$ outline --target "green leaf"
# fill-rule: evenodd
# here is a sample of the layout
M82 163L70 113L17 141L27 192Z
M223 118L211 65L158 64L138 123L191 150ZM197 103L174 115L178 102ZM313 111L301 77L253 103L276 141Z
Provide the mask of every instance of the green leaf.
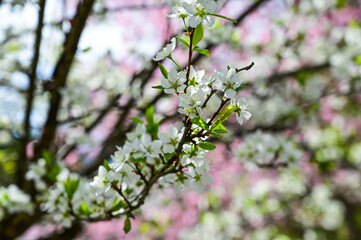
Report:
M237 108L238 107L231 105L233 104L229 104L226 108L222 110L222 111L218 116L215 122L212 126L211 131L220 124L227 120L230 116Z
M47 167L48 167L52 166L54 158L53 154L49 151L47 150L43 150L42 154L43 158L45 161Z
M357 21L353 20L351 20L348 25L353 29L359 29L360 27L360 26Z
M127 207L127 204L123 201L119 199L117 199L113 202L112 207L112 211L114 212L119 211L119 210Z
M167 161L175 154L173 153L165 153L164 156L165 160Z
M136 163L142 164L146 163L146 159L142 157L138 158L130 157L131 162Z
M152 228L151 224L144 222L140 224L139 228L139 232L142 234L147 234Z
M168 79L168 72L164 66L159 62L158 61L158 65L162 74L164 77L164 78Z
M238 91L244 89L249 88L252 86L250 85L243 85L245 86L241 86L235 89L235 91Z
M143 124L143 121L141 119L134 117L131 118L131 119L134 123L139 124Z
M158 129L159 125L157 124L153 124L155 125L147 125L146 127L147 131L153 138L154 139L158 139Z
M103 163L104 166L107 171L110 171L111 169L107 160L104 160Z
M202 39L204 35L204 30L202 24L198 24L194 31L193 38L193 46L196 46Z
M198 52L199 52L199 53L204 55L209 56L209 50L207 49L200 49L196 48L198 49L193 49Z
M199 147L205 150L214 150L216 147L217 146L210 142L201 142L200 144L199 142Z
M337 0L336 5L337 8L344 8L346 4L346 0Z
M224 141L224 140L221 136L214 132L210 132L210 134L211 134L215 137L222 141L223 143Z
M193 119L192 118L191 122L199 126L203 129L208 131L209 129L209 127L207 123L200 118L198 117L197 117Z
M184 44L189 48L190 48L190 46L188 42L184 39L177 36L175 37Z
M355 62L360 65L361 65L361 55L360 55L355 58Z
M72 199L79 186L80 182L80 178L75 180L74 180L69 177L68 177L67 181L64 183L64 187L69 200L73 200Z
M162 86L160 85L159 85L155 86L152 86L152 88L162 90L166 89Z
M131 222L128 216L124 222L124 226L123 229L125 233L126 233L130 232L131 228Z
M146 110L145 116L147 123L148 123L146 127L147 131L153 138L154 139L158 139L158 133L159 123L157 123L155 122L154 111L154 107L152 106Z
M57 177L61 171L61 167L57 164L51 168L51 170L46 172L45 176L50 180L54 182L55 182Z
M80 207L79 211L81 215L89 216L92 212L91 208L90 210L86 203L87 202L83 201Z
M82 52L87 52L91 50L93 48L89 47L88 47L84 49L83 48Z
M301 72L303 71L299 72L295 75L295 77L299 84L300 83L302 86L306 86L304 85L312 78L312 74L307 72Z
M213 130L214 132L222 134L224 133L228 133L228 131L222 124L218 124Z
M154 120L154 106L152 106L147 109L146 110L145 116L146 120L149 125L153 125L155 121Z
M237 20L230 18L227 17L222 15L214 14L209 13L209 15L221 18L225 19L234 23L237 23Z
M10 52L15 52L21 49L21 48L20 44L16 43L11 43L10 45L9 43L8 50Z

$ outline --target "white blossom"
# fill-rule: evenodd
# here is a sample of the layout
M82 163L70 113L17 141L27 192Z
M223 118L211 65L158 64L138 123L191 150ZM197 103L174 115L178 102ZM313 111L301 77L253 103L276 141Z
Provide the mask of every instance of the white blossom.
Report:
M160 61L164 59L170 55L174 50L176 46L176 39L174 36L171 40L171 43L167 44L163 49L156 54L156 57L153 58L154 61Z
M232 99L236 96L236 89L242 84L242 80L240 78L241 72L237 73L235 69L231 68L232 69L229 69L227 73L220 72L216 72L213 74L213 78L217 79L214 84L214 85L217 89L225 92L225 97Z
M182 72L177 73L176 69L172 68L168 75L168 79L163 78L162 80L161 78L161 85L165 88L164 91L165 93L170 94L178 93L182 91L186 88L186 85L184 84L186 80L186 73L182 71Z
M202 23L206 26L211 27L215 24L215 18L209 14L215 13L217 9L217 5L215 1L211 0L192 0L190 1L184 1L179 5L172 7L172 13L169 17L176 17L189 19L188 20L189 27L196 28L198 24Z
M141 149L145 154L148 163L154 164L154 158L158 158L161 153L161 150L160 150L162 143L160 140L156 140L152 141L151 136L148 134L146 134L141 137Z
M196 169L192 167L191 166L188 170L188 174L192 177L191 178L189 181L189 186L193 189L199 194L202 194L205 186L210 184L212 180L212 178L209 174L208 171L209 173L210 168L208 164L205 164L200 167L196 167Z
M191 116L189 117L192 118L196 118L194 117L199 116L203 113L201 108L204 103L206 99L208 94L210 93L210 89L208 88L201 88L193 86L189 86L186 93L181 93L179 96L179 109L178 111L183 114Z
M162 148L164 153L173 153L179 142L181 138L181 134L178 132L177 128L174 127L173 124L170 124L167 132L162 132L158 134L159 137L162 143Z
M252 115L248 110L249 109L247 101L243 98L241 98L236 101L238 102L233 101L232 103L238 108L235 111L236 116L237 120L238 121L240 125L242 125L244 120L248 120L250 119Z

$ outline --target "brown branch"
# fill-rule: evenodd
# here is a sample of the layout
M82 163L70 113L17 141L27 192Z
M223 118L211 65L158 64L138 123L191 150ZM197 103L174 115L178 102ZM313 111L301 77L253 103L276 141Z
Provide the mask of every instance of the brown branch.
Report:
M93 13L101 15L108 13L112 13L124 11L139 11L152 10L156 10L156 9L168 7L166 3L163 3L159 4L149 5L143 4L139 5L125 6L114 8L104 8Z
M276 73L266 78L266 82L271 84L276 83L277 83L278 80L294 76L299 73L304 72L313 72L320 71L326 69L330 67L330 64L327 60L326 62L318 64L310 65L306 65L299 68L295 70L280 73Z
M30 139L31 131L31 125L30 120L31 112L33 105L34 95L36 83L36 74L40 53L40 48L42 37L42 29L44 25L44 18L45 6L46 0L40 0L39 5L38 25L36 31L36 37L34 47L34 54L31 66L31 72L29 76L29 87L27 91L26 100L27 106L26 106L24 122L24 135L21 140L19 152L18 162L17 177L17 184L20 188L24 185L25 179L25 174L27 170L27 163L26 148L27 144Z
M245 70L246 71L250 70L254 65L254 62L251 62L251 64L245 67L238 69L237 68L235 69L237 73Z
M103 145L103 148L100 154L96 157L94 162L91 165L86 172L88 175L90 170L96 170L99 165L104 159L109 157L115 150L115 145L125 141L118 138L118 142L113 140L120 136L125 136L125 132L120 126L124 125L124 122L118 122L120 123L115 125L114 130L111 136L112 141L107 140ZM140 79L141 81L141 89L143 88L153 74L157 68L156 62L152 61L151 63L152 65L147 69L142 70L139 74L135 74L132 78L131 85L135 80ZM265 2L269 0L261 0L253 4L238 17L238 23L233 25L238 25L242 23L245 18L259 7ZM166 95L163 91L158 94L155 98L143 108L143 112L149 107L157 103L158 99L159 100ZM191 64L192 66L198 62L202 59L204 55L198 54L192 59ZM213 48L217 45L210 43L204 48L209 49ZM121 117L128 115L131 108L128 110L123 112ZM133 105L134 102L131 101L133 98L127 103ZM113 146L108 146L109 143Z
M51 93L50 109L49 110L47 120L45 124L43 132L38 144L37 143L34 159L38 158L41 154L44 149L49 149L52 143L54 138L57 125L57 117L58 111L60 107L61 98L60 89L65 87L68 74L76 52L78 43L82 32L84 28L86 21L92 9L93 4L95 0L85 0L79 2L78 9L73 21L73 27L67 35L64 45L63 51L59 60L56 66L53 74L52 81L54 81L55 86Z
M189 35L190 37L189 49L188 64L187 68L186 79L185 83L186 87L184 91L185 93L186 91L188 86L190 73L190 69L192 61L193 45L193 38L195 30L196 29L191 29L191 31Z

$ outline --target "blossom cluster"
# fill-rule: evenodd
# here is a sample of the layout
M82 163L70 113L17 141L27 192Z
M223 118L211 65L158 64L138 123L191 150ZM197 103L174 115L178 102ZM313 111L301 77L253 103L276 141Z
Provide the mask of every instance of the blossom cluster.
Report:
M68 228L75 219L94 220L103 220L122 215L126 216L124 231L128 232L130 228L129 218L133 216L133 211L142 206L153 185L157 184L161 187L172 185L176 194L182 193L185 189L190 188L201 194L212 179L209 173L211 169L205 157L208 152L217 147L209 141L210 135L222 139L221 134L229 132L222 124L234 113L240 125L251 117L246 99L235 96L243 88L240 70L229 68L225 73L215 72L210 76L206 75L204 70L197 71L189 62L187 68L179 71L174 67L168 72L163 65L159 62L160 69L164 77L157 88L162 90L167 94L175 94L179 99L179 105L178 112L184 115L183 127L179 129L170 123L166 132L158 132L161 121L156 121L154 107L148 108L145 113L145 121L138 118L131 119L136 123L135 130L126 134L126 140L123 146L119 147L109 159L105 160L103 165L99 166L97 175L91 181L72 172L49 152L44 152L43 157L29 167L26 178L33 181L36 189L39 193L38 200L40 210L47 213L47 218ZM203 38L203 26L213 26L216 7L215 1L209 0L184 1L172 10L177 12L177 16L187 20L186 27L190 35L189 43L183 39L184 43L190 48L190 52L197 51L202 54L209 55L208 49L200 49L197 45ZM153 57L155 61L160 61L166 58L171 59L179 69L179 64L171 57L176 45L176 37ZM86 100L82 94L81 100Z
M265 133L258 131L256 133L248 135L243 139L242 143L238 149L234 153L238 159L242 160L246 165L255 164L259 166L268 166L270 167L279 165L281 166L295 163L299 161L303 155L301 150L297 146L295 142L282 136L273 134Z
M89 185L90 181L88 179L80 177L77 173L72 173L59 161L51 160L48 155L45 160L44 158L39 159L37 163L31 164L29 170L26 175L26 178L33 181L36 189L40 193L37 200L40 204L40 210L47 213L45 220L58 223L65 227L70 227L75 216L90 217L96 217L104 213L105 208L104 204L107 200L102 196L97 196L95 190ZM54 183L49 187L48 185L49 181Z
M287 226L287 222L291 221L302 226L300 234L304 236L313 235L318 237L317 230L324 229L327 231L333 231L342 227L345 208L341 202L333 198L330 185L322 183L316 185L310 190L310 194L307 193L308 190L309 180L305 178L299 170L291 168L289 169L283 169L278 177L264 178L248 184L242 188L238 186L230 190L232 197L226 208L219 209L211 202L209 206L202 201L198 205L205 205L201 214L201 220L194 226L185 229L179 234L181 239L199 239L205 236L209 239L230 239L235 238L242 234L248 239L260 239L279 238L283 235L285 239L291 239L282 229ZM248 176L244 176L239 180L243 182L249 181ZM221 201L221 196L216 195L213 202Z
M172 13L169 17L177 17L187 19L189 27L196 28L199 24L203 24L208 27L212 27L215 22L215 18L211 14L215 13L217 9L217 5L215 1L211 0L185 0L172 7Z
M34 207L33 203L32 203L29 195L17 187L17 186L13 184L6 187L0 187L0 221L8 215L11 214L24 212L30 214L34 211Z

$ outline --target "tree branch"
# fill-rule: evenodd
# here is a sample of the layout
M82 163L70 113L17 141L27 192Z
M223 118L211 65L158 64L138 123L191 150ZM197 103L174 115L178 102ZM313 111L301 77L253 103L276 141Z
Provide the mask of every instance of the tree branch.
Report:
M67 35L64 45L63 51L54 71L52 79L54 82L55 87L51 92L51 98L50 107L47 120L45 124L43 132L38 144L37 143L34 159L38 158L41 154L44 149L49 149L52 143L54 138L57 125L57 116L60 105L61 100L61 96L59 90L65 86L67 77L76 52L78 43L82 32L84 28L86 21L92 9L93 4L95 0L85 0L79 2L77 13L73 21L73 27Z
M27 163L26 148L27 144L30 139L31 131L31 125L30 120L31 112L33 104L35 88L36 84L36 74L37 68L40 52L40 48L42 37L42 29L44 24L43 21L44 17L45 7L46 0L40 0L39 5L38 25L36 31L36 37L34 47L34 54L31 66L31 72L29 76L29 87L27 91L26 102L27 104L25 112L25 116L23 126L24 124L24 135L21 140L19 152L18 162L17 179L17 186L22 187L25 181L25 175L27 168Z
M131 84L137 79L141 79L142 83L141 88L146 84L156 69L158 65L152 60L152 65L149 69L145 69L138 74L133 76ZM114 141L112 141L112 146L107 146L107 142L103 144L103 149L92 165L94 164L94 167L90 167L89 169L96 169L98 165L102 162L104 158L108 158L113 151L114 153L115 149ZM241 24L247 16L260 7L264 3L269 0L260 0L252 5L240 15L237 19L238 23L237 24L233 23L231 24L237 25ZM154 104L163 97L166 95L162 92L155 96L155 97L152 101L143 108L144 111L149 107ZM116 123L112 136L126 135L119 132L123 130ZM191 60L191 65L193 65L200 61L204 55L198 54ZM217 45L209 43L205 48L208 49L213 48ZM128 111L123 113L128 114ZM122 121L121 124L125 124ZM131 101L128 102L131 103Z

